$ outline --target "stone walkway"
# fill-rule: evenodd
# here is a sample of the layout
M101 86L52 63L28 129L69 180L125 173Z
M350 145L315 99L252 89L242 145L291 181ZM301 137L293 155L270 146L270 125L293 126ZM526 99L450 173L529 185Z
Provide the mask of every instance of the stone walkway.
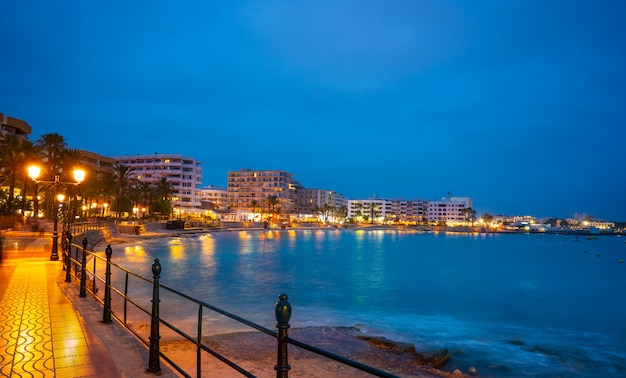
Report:
M62 266L60 262L52 262L45 258L17 258L5 259L0 265L0 377L121 377L126 375L119 372L103 343L86 327L82 318L57 285L56 277Z

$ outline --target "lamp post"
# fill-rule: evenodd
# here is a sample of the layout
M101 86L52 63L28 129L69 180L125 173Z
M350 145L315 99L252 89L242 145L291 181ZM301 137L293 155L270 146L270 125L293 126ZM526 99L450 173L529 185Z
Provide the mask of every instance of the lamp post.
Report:
M59 260L58 249L58 205L56 201L59 200L61 203L65 197L61 198L62 194L57 193L60 186L65 185L79 185L84 179L85 175L85 171L76 168L73 172L75 182L61 182L58 175L54 175L54 181L48 181L38 180L41 172L41 168L37 166L30 166L27 168L29 177L36 183L41 183L50 185L53 189L53 213L54 221L53 225L52 248L50 259L51 261L55 261ZM56 198L58 194L59 198Z

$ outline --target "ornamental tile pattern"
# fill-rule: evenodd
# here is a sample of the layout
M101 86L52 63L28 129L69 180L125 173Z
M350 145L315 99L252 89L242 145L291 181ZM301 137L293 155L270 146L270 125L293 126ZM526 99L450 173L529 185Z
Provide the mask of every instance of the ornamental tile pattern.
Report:
M100 342L94 335L86 331L81 319L70 302L60 290L55 279L57 272L61 267L61 263L48 261L41 259L10 259L11 263L0 263L0 377L55 377L59 378L92 377L112 377L121 376Z

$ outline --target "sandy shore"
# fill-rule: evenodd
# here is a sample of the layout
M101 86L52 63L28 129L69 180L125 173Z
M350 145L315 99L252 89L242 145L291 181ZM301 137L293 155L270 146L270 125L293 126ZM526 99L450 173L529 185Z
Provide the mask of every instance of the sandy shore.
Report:
M399 343L379 338L372 339L355 328L347 327L309 327L300 329L290 329L289 337L387 372L403 377L459 377L463 375L445 372L424 364L436 362L435 353L417 353L411 344ZM275 370L277 345L275 338L259 332L242 332L205 337L203 341L211 348L236 363L256 376L263 377L275 376ZM307 351L290 345L289 352L290 375L296 377L367 377L372 375ZM187 341L174 341L162 340L161 349L177 363L185 367L185 371L196 372L196 345ZM203 353L201 367L202 375L225 377L237 377L241 375L229 367L207 353Z

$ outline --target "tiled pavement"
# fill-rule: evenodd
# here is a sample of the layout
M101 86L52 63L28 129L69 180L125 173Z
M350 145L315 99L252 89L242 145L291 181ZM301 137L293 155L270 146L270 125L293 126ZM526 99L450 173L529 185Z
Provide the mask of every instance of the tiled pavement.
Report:
M15 258L3 260L0 266L0 377L118 377L127 376L118 370L109 353L97 336L86 327L81 317L57 285L56 278L62 266L60 262L52 262L45 258Z

